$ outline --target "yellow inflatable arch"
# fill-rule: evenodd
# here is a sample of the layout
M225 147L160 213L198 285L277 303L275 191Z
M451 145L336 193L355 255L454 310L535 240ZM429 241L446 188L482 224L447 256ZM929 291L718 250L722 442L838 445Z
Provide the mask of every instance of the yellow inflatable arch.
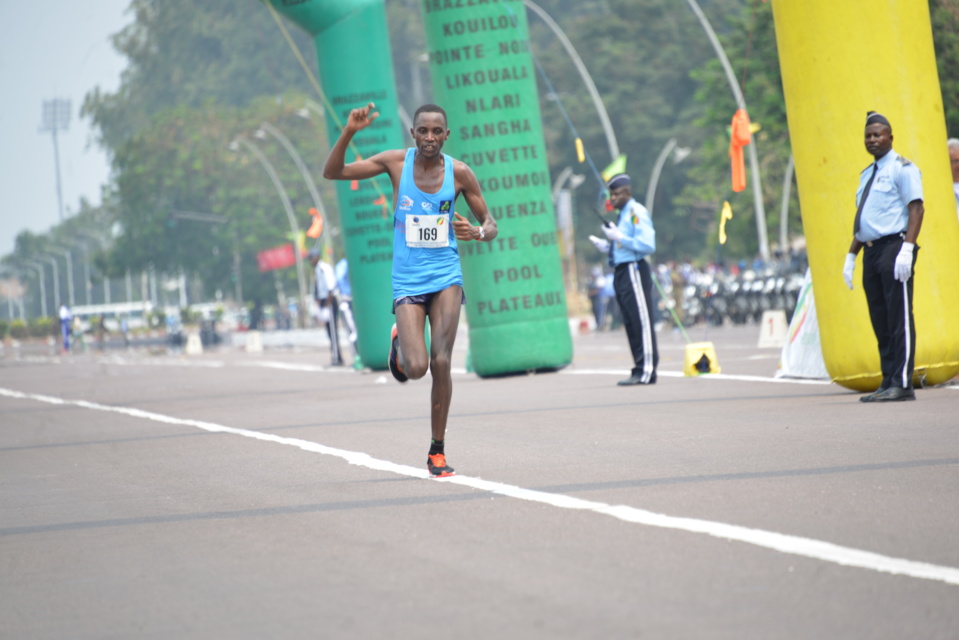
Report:
M959 373L959 227L949 165L943 109L932 39L928 2L917 0L772 0L790 134L825 363L834 381L853 390L872 391L881 383L879 356L861 284L861 253L856 265L855 290L847 289L841 272L851 239L859 172L872 161L863 144L866 111L873 110L886 114L893 126L894 149L917 164L923 175L925 211L915 272L914 311L916 326L916 373L927 385L943 383Z

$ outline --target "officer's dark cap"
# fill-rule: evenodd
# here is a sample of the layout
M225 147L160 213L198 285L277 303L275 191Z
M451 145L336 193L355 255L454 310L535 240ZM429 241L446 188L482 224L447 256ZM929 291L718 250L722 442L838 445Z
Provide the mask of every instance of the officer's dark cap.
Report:
M867 114L866 126L868 127L869 125L878 123L886 126L890 131L892 130L891 125L886 117L874 111L868 111Z
M631 183L629 175L623 173L617 175L613 177L608 181L607 186L610 191L613 191L620 188L625 186L629 186Z

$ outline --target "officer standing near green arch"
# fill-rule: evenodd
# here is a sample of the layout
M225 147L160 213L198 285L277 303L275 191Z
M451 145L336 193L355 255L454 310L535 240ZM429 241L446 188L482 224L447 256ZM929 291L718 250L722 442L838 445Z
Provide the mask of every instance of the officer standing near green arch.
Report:
M609 255L609 264L614 267L614 289L629 343L634 363L630 377L618 382L618 386L649 385L656 383L659 356L656 336L653 326L652 275L649 265L645 258L655 252L655 232L650 215L645 207L632 198L630 177L626 174L619 174L610 179L607 184L610 194L609 201L619 213L616 225L608 221L603 228L605 239L590 235L591 240L598 249Z

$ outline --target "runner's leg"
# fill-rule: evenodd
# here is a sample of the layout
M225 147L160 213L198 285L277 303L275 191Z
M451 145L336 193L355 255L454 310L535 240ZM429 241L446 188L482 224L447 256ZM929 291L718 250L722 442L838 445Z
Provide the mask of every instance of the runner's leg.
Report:
M438 293L431 301L429 318L431 327L430 369L432 374L431 415L432 438L436 441L444 441L452 393L451 364L451 356L458 326L463 297L462 287L454 285Z
M398 335L398 360L403 373L410 379L421 379L426 373L429 366L429 359L426 349L424 333L426 313L424 304L402 304L395 307L395 313Z

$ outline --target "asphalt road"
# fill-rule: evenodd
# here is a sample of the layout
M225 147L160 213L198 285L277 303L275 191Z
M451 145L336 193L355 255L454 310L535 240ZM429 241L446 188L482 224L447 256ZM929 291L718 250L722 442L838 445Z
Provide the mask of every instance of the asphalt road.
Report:
M660 383L649 387L616 387L629 368L623 333L575 335L575 364L559 373L481 379L464 371L466 334L459 339L446 455L458 476L439 481L424 477L429 434L429 379L400 386L386 373L324 367L330 355L322 349L273 349L256 355L226 347L197 356L116 350L64 356L43 350L5 351L0 359L0 638L33 638L946 638L959 638L959 384L917 391L918 402L874 406L858 403L858 394L828 383L773 380L779 350L757 348L757 327L691 330L692 339L714 341L722 374L683 378L684 342L676 333L661 334Z

